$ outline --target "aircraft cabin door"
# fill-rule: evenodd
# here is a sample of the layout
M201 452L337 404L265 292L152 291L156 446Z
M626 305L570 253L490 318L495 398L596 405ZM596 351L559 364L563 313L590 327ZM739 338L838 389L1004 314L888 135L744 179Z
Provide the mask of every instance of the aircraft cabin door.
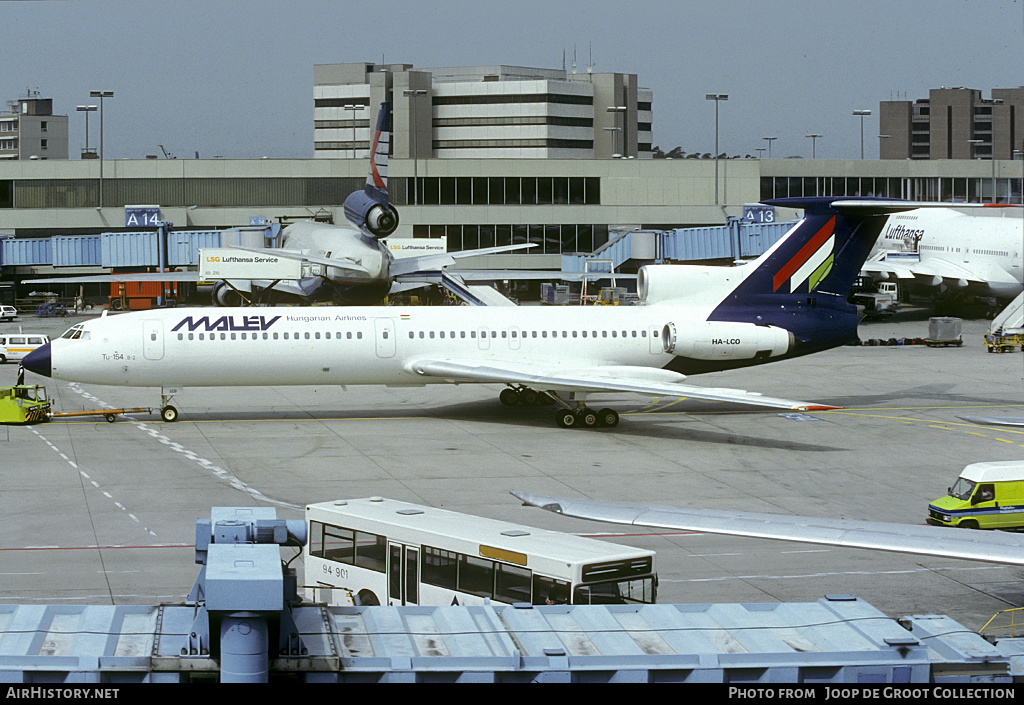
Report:
M392 542L389 542L388 587L388 605L418 605L419 548Z
M490 346L490 332L488 328L484 327L480 327L477 331L479 348L482 350L487 350Z
M396 350L396 335L394 319L386 318L377 318L375 323L376 353L378 357L385 358L389 358L394 357Z
M143 333L144 337L143 346L144 358L150 360L159 360L163 358L164 352L164 347L162 331L162 323L158 320L148 320L143 322Z
M513 326L509 328L508 334L509 336L509 349L516 350L520 349L520 340L522 333L518 327Z
M661 336L661 330L656 326L650 326L648 330L649 342L649 346L650 353L656 355L665 352Z

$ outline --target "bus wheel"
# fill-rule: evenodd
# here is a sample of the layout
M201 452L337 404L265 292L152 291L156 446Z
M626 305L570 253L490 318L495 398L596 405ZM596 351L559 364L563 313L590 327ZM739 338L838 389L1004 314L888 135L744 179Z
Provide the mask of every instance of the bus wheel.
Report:
M357 604L361 606L380 606L380 602L374 593L369 590L361 590L357 596Z

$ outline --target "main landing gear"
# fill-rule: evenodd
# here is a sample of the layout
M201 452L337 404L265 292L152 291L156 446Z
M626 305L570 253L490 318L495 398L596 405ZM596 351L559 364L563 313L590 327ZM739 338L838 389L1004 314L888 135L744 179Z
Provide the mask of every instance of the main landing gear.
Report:
M570 392L568 401L562 399L556 392L550 391L539 392L528 387L510 385L499 393L499 399L504 406L530 406L555 402L563 406L555 412L555 423L562 428L613 428L619 424L619 415L614 409L604 408L596 411L586 406L584 401L586 394Z

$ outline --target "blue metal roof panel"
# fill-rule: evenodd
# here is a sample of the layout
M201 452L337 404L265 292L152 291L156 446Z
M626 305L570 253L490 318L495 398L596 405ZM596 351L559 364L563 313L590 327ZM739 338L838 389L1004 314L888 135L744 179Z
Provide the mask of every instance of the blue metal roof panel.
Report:
M1012 647L1001 650L946 617L930 615L908 618L911 631L859 599L823 600L814 603L784 604L549 606L347 607L300 606L291 611L311 659L287 658L274 667L319 680L429 680L431 672L463 680L667 680L720 682L757 668L761 682L795 682L808 675L831 682L855 682L864 675L897 681L927 682L936 676L935 666L944 679L1009 681ZM217 669L206 653L188 653L189 633L196 609L188 606L148 606L0 605L0 681L30 681L41 675L72 681L172 680L191 671Z

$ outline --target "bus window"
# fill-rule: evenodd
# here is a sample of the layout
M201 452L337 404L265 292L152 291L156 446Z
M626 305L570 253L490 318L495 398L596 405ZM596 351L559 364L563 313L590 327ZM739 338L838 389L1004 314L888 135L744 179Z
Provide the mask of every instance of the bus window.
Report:
M568 604L570 595L570 584L566 581L559 580L539 575L533 575L533 596L532 603L536 605L547 604Z
M421 576L421 582L436 586L453 590L457 588L457 554L448 551L444 551L430 547L423 546L423 562Z
M520 567L497 563L495 567L494 599L501 602L511 603L531 601L531 571Z
M493 562L465 555L461 555L458 567L458 591L491 598L493 585Z

